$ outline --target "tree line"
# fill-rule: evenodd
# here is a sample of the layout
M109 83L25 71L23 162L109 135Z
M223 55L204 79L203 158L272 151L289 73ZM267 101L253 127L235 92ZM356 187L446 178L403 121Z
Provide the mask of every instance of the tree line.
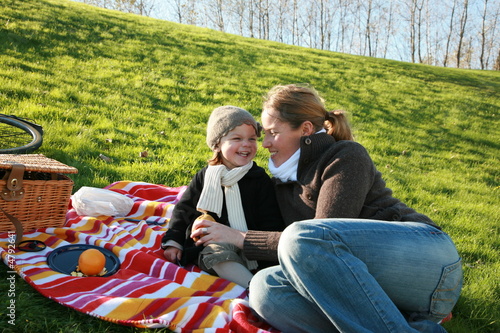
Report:
M500 70L500 0L79 0L86 3L106 8L158 18L175 22L209 28L248 37L275 41L288 44L338 52L447 67L492 70Z

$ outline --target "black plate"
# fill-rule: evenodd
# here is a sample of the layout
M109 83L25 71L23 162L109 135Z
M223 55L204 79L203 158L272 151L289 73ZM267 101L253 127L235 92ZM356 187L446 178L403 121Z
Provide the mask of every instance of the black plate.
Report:
M50 253L47 259L48 266L58 272L70 275L75 271L78 264L78 260L81 253L88 249L95 248L104 254L106 259L105 265L107 272L103 277L109 276L115 273L120 267L120 262L117 256L112 252L104 248L92 245L78 244L74 245L68 245L57 248Z

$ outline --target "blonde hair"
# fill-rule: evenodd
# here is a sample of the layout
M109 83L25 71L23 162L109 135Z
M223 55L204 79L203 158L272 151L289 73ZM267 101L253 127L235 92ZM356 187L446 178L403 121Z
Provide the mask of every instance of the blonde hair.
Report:
M331 111L327 111L323 100L315 89L310 87L291 84L289 85L279 85L274 87L270 90L265 98L263 105L263 109L271 109L278 113L277 118L287 123L294 129L298 128L306 121L310 121L314 127L316 132L326 128L327 133L332 136L338 141L345 140L354 140L350 125L344 111L340 110Z

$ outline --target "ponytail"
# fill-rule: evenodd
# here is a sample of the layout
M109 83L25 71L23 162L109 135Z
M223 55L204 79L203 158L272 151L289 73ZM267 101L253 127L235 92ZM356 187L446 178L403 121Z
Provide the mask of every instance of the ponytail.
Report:
M333 136L337 141L347 140L354 141L354 139L350 125L344 111L342 110L333 110L335 111L326 112L325 118L324 127L329 135Z

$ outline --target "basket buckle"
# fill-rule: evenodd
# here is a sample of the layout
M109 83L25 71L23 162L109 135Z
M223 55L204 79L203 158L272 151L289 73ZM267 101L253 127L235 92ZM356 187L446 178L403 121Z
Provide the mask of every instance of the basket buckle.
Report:
M24 164L14 163L13 162L11 171L5 174L4 179L7 177L6 186L0 193L3 200L8 201L15 201L23 199L24 195L23 183L23 179L25 168Z

